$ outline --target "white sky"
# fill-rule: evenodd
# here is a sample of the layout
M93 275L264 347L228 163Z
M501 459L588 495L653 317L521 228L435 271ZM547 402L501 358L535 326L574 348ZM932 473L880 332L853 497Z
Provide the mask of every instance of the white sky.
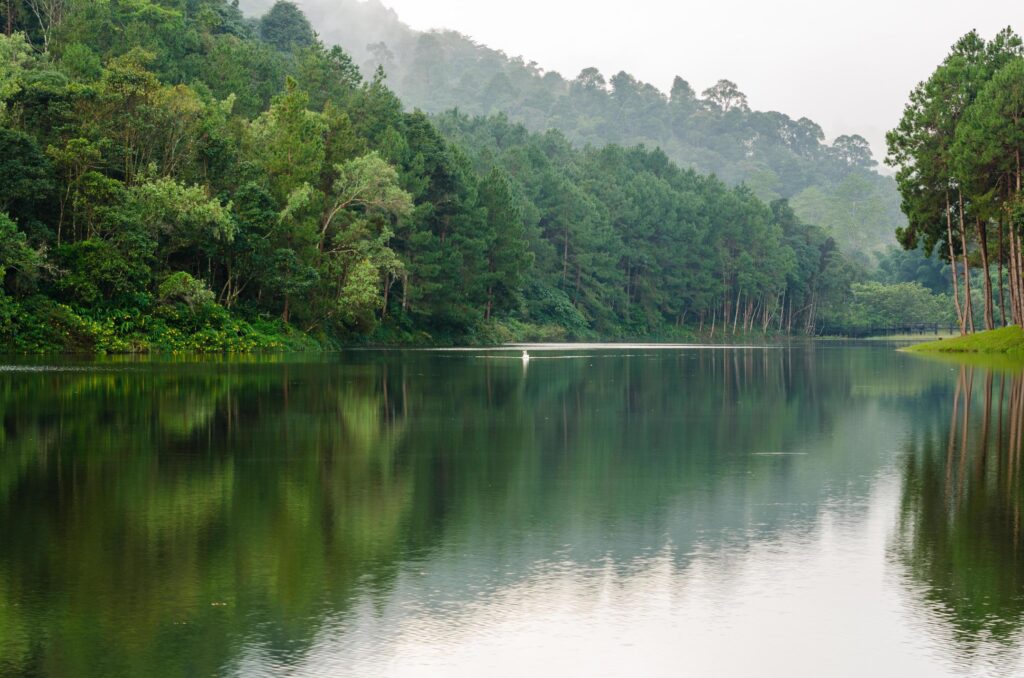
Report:
M382 0L415 29L448 28L469 35L478 42L536 62L571 79L583 68L593 65L609 76L623 69L667 92L676 73L689 81L698 93L722 77L735 81L748 96L752 109L781 111L796 119L805 115L822 125L830 140L841 133L859 133L869 139L880 162L884 154L884 132L896 124L911 87L929 75L959 36L976 27L987 39L1004 26L1024 29L1024 3L1007 0L778 0L630 1L625 3L602 0Z

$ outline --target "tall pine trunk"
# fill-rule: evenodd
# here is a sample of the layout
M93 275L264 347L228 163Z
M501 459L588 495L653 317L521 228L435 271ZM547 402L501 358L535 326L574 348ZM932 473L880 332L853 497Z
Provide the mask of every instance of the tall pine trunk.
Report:
M965 321L970 333L974 333L975 329L973 313L973 303L971 294L970 277L970 269L968 255L968 241L964 218L963 196L960 192L958 195L959 215L958 224L961 241L965 297L964 304Z
M981 219L976 218L976 230L979 241L979 249L981 258L984 280L984 315L985 329L990 330L994 329L994 310L992 288L988 255L987 242L987 223L982 223Z
M1010 288L1010 324L1017 324L1020 318L1020 303L1017 293L1017 276L1016 272L1017 264L1017 240L1014 236L1014 231L1012 227L1008 233L1010 241L1010 248L1009 259L1007 262L1007 284Z
M1014 228L1011 233L1015 249L1015 255L1011 275L1010 273L1012 283L1016 290L1017 304L1015 323L1021 325L1024 320L1024 287L1022 287L1022 264L1021 241L1020 234L1016 232L1016 228Z
M948 192L947 190L946 198L947 241L953 288L953 299L959 327L961 335L966 335L966 327L964 319L964 314L960 304L957 265L953 242L952 219L952 215Z
M1001 216L999 220L998 243L998 260L999 300L1001 315L1001 323L1004 328L1007 324L1006 307L1004 292L1003 265L1004 254L1003 239L1003 221Z

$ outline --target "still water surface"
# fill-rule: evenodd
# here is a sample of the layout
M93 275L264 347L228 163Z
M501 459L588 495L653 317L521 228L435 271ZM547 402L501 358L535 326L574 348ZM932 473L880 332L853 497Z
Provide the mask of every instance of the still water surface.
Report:
M0 675L105 676L677 676L866 676L1021 675L1024 671L1024 565L1021 529L1024 380L1020 372L936 362L896 353L889 346L821 344L788 348L722 349L588 346L534 353L527 366L511 351L361 351L317 359L261 358L208 361L21 362L0 367Z

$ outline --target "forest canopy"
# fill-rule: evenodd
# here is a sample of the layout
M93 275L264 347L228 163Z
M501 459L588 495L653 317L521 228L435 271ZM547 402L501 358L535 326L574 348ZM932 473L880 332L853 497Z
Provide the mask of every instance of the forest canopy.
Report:
M369 78L380 66L388 75L388 83L406 104L436 115L455 108L466 114L487 116L502 114L536 132L558 129L576 146L638 145L661 148L678 166L717 176L729 186L746 184L761 201L788 199L801 220L819 225L850 256L871 268L873 254L894 243L894 231L906 224L893 178L879 174L868 142L860 135L846 133L828 139L820 125L808 118L752 109L740 84L725 77L705 89L695 88L681 73L665 92L628 72L604 73L590 66L575 74L547 70L527 57L513 57L453 31L414 31L378 0L300 0L324 42L343 46ZM273 4L266 0L243 0L242 9L259 16Z
M388 86L394 79L380 67L368 78L342 47L325 45L296 5L280 1L255 20L226 0L136 0L130 3L77 0L11 0L4 5L0 53L0 337L10 349L103 351L300 349L358 343L433 343L544 339L706 336L712 339L747 332L814 334L823 318L842 309L865 274L822 228L804 223L784 198L764 203L753 189L682 168L656 146L577 146L560 130L533 131L503 115L410 112ZM745 105L728 87L708 95L731 114ZM856 139L843 145L851 159L859 153Z

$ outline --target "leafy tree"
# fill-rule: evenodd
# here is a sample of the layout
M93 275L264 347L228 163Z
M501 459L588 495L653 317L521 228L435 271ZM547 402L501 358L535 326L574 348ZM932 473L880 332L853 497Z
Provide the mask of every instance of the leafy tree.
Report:
M29 135L18 131L0 128L0 212L15 213L21 215L33 215L40 203L50 197L53 186L53 169L49 160L43 153L35 139Z
M147 258L125 246L100 238L90 238L61 246L56 253L56 260L62 272L57 278L55 285L59 298L77 307L93 309L147 307L150 300L148 292L152 274Z
M853 283L852 289L853 301L848 310L849 322L853 325L859 325L869 327L883 327L906 323L918 323L947 322L950 318L950 308L948 300L944 295L935 295L918 282L887 284L875 282Z
M212 251L214 243L229 241L235 236L235 224L230 215L231 205L224 206L215 198L210 198L205 190L198 186L187 187L170 179L158 179L140 184L131 189L131 200L139 221L146 226L147 232L152 239L160 257L166 260L176 253L191 247Z
M196 279L186 272L180 271L170 275L161 282L158 289L159 300L163 303L178 301L185 303L191 312L195 312L197 306L201 307L212 304L214 300L214 294L204 282Z
M485 254L487 265L482 282L486 289L486 307L483 318L489 321L496 313L505 314L519 310L522 303L522 290L534 259L527 240L523 213L514 194L510 179L501 168L496 167L480 182L478 203L486 210L486 239Z
M7 112L8 102L23 89L23 79L26 68L31 66L33 61L33 54L31 45L26 41L24 33L17 33L0 36L0 122L4 122Z
M736 84L731 81L723 79L718 81L714 86L705 90L702 95L707 102L723 113L728 113L733 110L749 111L746 95L741 92Z
M53 33L58 30L70 8L70 0L23 0L35 20L42 38L44 50L49 48L50 43Z
M928 255L938 246L942 255L950 264L954 305L961 332L974 331L975 322L972 291L972 244L976 247L982 270L984 327L993 328L995 317L991 266L990 231L996 231L998 239L996 257L1001 303L1003 307L1004 226L1008 226L1009 256L1012 262L1020 242L1005 208L1014 197L1012 160L1020 151L1013 129L1015 79L1020 77L1013 64L1022 60L1022 40L1007 29L987 43L975 32L968 33L954 44L950 53L929 79L913 90L900 125L887 136L890 151L887 162L899 168L897 176L909 225L899 232L900 242L910 250L922 243ZM1011 317L1021 318L1020 268L1011 267L1009 282ZM991 84L998 74L1002 82Z
M13 292L24 288L34 280L43 264L43 260L39 252L31 248L24 233L19 231L16 223L5 214L0 212L0 296L5 292Z
M261 39L283 52L290 52L298 48L312 47L316 41L316 36L306 17L294 3L280 0L259 20L259 32Z
M868 168L878 164L873 157L869 144L866 139L858 135L841 135L835 139L832 145L832 153L844 163L851 167Z
M328 128L322 116L307 109L309 98L307 94L299 89L296 80L288 78L284 92L275 98L270 108L252 123L249 132L249 142L250 152L267 176L272 194L282 203L294 191L303 185L315 183L325 159L325 145L324 136Z

